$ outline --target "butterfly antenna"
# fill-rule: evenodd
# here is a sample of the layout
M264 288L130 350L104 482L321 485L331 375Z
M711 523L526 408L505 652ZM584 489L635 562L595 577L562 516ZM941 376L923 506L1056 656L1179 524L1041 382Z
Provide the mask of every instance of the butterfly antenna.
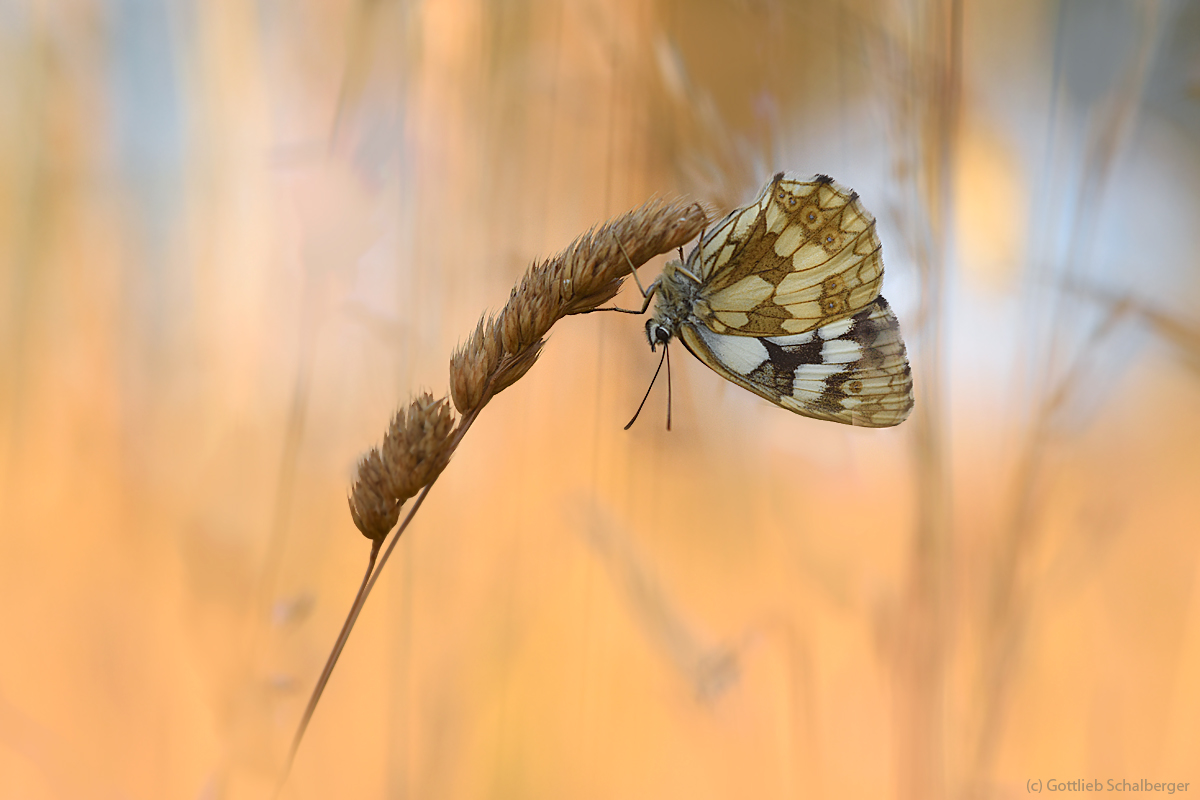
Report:
M664 352L645 395L633 417L625 427L624 425L624 430L629 430L640 414L646 402L654 384L662 368L664 360L667 358L667 349L664 345Z
M671 429L672 388L671 373L668 343L664 343L664 354L667 370L668 393L667 418L667 424L666 426L668 433Z

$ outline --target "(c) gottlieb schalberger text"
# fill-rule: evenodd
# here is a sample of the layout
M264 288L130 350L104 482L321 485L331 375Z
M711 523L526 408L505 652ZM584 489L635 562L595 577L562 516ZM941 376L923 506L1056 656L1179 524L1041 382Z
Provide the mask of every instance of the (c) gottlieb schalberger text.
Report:
M1076 792L1155 793L1172 794L1189 792L1190 782L1168 781L1152 781L1144 778L1131 781L1126 779L1079 779L1067 780L1052 778L1046 780L1030 779L1026 786L1028 793L1057 792L1071 793Z

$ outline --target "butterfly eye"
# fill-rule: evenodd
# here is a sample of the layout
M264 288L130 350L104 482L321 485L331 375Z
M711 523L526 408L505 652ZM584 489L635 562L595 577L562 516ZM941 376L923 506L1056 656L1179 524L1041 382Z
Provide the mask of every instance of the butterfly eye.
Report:
M842 387L844 392L856 395L862 392L863 386L862 381L857 379L846 382Z
M651 346L651 350L654 351L657 344L664 344L668 343L672 336L671 332L664 326L652 319L647 321L646 326L647 337Z
M822 303L822 306L827 314L831 314L843 310L843 303L841 299L837 298L829 298Z
M845 287L845 283L841 276L833 276L825 281L823 285L824 291L829 294L835 294L841 292Z

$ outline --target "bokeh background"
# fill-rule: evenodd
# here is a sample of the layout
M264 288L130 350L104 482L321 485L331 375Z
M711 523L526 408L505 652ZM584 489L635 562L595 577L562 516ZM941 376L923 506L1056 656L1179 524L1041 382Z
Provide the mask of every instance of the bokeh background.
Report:
M420 388L446 393L448 356L536 258L551 255L591 226L654 195L703 199L718 215L750 199L775 170L828 174L857 190L878 218L888 271L884 290L901 318L916 376L917 412L896 430L859 430L797 418L725 382L677 348L670 434L661 384L634 429L623 431L655 367L638 318L604 313L560 322L535 369L486 408L396 550L313 719L284 798L1007 798L1025 794L1027 780L1182 781L1200 792L1200 10L1198 2L642 0L258 0L7 0L0 14L0 798L270 798L298 718L367 563L368 544L351 524L345 500L357 456L381 438L390 414Z

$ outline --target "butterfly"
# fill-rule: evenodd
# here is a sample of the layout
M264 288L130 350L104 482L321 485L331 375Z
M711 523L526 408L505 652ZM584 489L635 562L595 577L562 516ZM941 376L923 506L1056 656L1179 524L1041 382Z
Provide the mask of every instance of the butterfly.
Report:
M897 318L880 292L884 267L874 217L861 205L857 193L821 174L806 180L779 172L750 205L734 210L704 235L684 261L670 261L646 291L646 306L656 297L654 313L645 326L652 351L678 337L692 354L722 377L782 407L808 417L864 427L896 426L908 416L914 404L912 374Z

